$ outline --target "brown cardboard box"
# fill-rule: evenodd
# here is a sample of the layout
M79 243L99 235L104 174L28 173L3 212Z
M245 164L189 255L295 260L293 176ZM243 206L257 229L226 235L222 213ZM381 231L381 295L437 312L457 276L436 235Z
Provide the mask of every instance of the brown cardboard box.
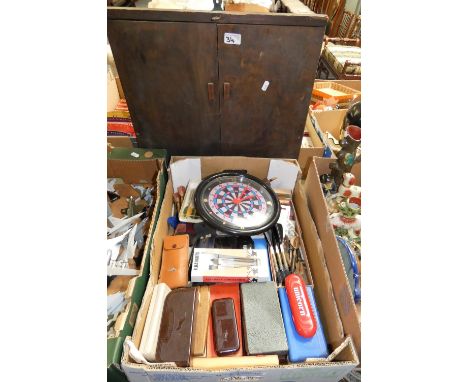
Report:
M115 336L107 338L107 369L108 381L120 381L125 380L120 365L123 343L126 337L133 332L136 316L142 300L148 279L149 269L150 247L152 243L152 237L160 210L166 184L166 177L165 164L166 154L165 150L134 149L116 148L111 149L108 145L107 170L107 177L121 177L126 183L151 183L155 185L154 205L149 228L147 232L148 237L146 241L140 268L138 275L131 278L125 290L125 297L129 302L124 310L118 317L114 327ZM119 289L125 288L120 284Z
M361 91L361 80L320 80L318 79L314 82L332 82L343 85L349 87L358 91Z
M133 143L131 138L127 136L107 136L107 143L112 147L118 147L133 148L135 147Z
M345 117L348 109L338 109L340 110L320 111L310 111L311 125L309 125L309 134L317 134L316 130L319 130L329 146L332 150L335 145L332 139L327 139L327 132L331 133L335 139L339 140L340 136L340 131ZM318 144L322 149L324 145L320 139Z
M334 295L338 297L336 300L343 326L345 334L352 336L354 342L360 358L361 344L361 333L360 316L353 299L353 295L348 282L333 228L329 219L328 211L323 193L321 187L319 176L325 173L330 173L329 165L337 160L329 158L314 157L304 184L304 189L307 199L307 203L316 226L322 246L327 268L328 268L332 283ZM360 185L361 176L360 171L361 166L358 164L353 167L352 172L356 177L357 185Z
M167 219L172 213L172 195L178 185L187 183L187 178L198 179L223 170L237 168L246 170L251 174L262 179L273 175L284 174L272 187L294 190L293 199L298 218L309 265L314 284L314 291L328 342L335 351L326 361L311 360L307 362L275 367L258 367L224 370L206 370L187 368L179 368L171 364L158 365L158 366L139 364L133 361L125 346L122 361L122 366L130 382L141 382L151 380L180 380L191 381L200 380L212 382L250 378L259 381L278 381L282 380L315 382L324 381L337 382L359 363L351 337L345 338L341 321L338 314L334 294L320 241L308 208L304 191L299 185L298 177L301 175L296 160L279 160L260 158L230 157L172 157L167 186L154 236L151 259L150 277L141 308L138 313L132 339L137 348L140 343L143 329L151 297L151 291L157 280L160 268L163 239L168 233ZM334 272L342 271L345 278L344 270L340 269Z
M233 3L225 3L225 11L238 12L244 12L265 13L269 13L269 10L266 8L256 4L242 3L237 4Z
M304 180L306 176L313 157L316 156L323 157L326 153L326 151L323 143L313 125L316 124L318 129L323 132L323 130L320 130L319 124L317 123L316 116L322 113L330 113L328 112L309 112L306 119L305 127L305 131L308 135L310 139L308 141L310 146L305 147L304 143L301 147L299 154L298 160L302 173L302 177ZM323 122L326 127L331 122L326 118ZM332 125L335 126L336 122L334 119ZM333 152L330 157L335 157ZM338 112L342 112L344 110L338 110Z

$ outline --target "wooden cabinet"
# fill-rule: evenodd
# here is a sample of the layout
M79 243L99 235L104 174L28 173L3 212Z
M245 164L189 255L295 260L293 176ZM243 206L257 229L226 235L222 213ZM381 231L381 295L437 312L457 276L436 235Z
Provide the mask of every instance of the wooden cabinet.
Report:
M245 14L226 12L191 12L144 9L108 8L108 36L140 146L166 148L171 155L235 155L297 158L299 150L323 37L326 19L313 13L297 15L289 13L267 14Z

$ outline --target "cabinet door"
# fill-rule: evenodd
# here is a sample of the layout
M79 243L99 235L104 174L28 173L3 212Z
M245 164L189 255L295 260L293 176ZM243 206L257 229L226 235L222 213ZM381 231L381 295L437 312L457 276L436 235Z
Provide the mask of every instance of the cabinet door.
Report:
M108 35L119 75L128 104L140 147L157 148L166 148L171 155L210 155L219 154L220 133L219 120L219 96L217 90L218 75L217 54L217 32L215 24L184 22L171 22L108 20Z
M324 27L225 24L218 26L218 47L221 107L221 136L223 155L239 155L284 158L297 158L301 143L324 32Z

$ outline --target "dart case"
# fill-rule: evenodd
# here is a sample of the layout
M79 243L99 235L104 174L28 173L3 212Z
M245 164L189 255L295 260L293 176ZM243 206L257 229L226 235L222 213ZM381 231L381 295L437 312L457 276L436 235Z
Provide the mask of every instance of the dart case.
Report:
M262 326L269 326L271 318L266 314L256 314L254 305L249 311L247 320L243 320L239 290L236 294L240 304L236 306L236 297L233 296L240 344L239 351L231 355L217 357L214 340L210 343L211 349L206 349L207 357L189 357L192 368L178 367L187 362L187 343L184 343L184 355L160 364L156 366L137 363L131 356L127 347L125 347L122 362L122 366L130 382L139 382L145 380L174 380L219 382L233 379L253 378L259 381L276 381L280 380L317 382L322 381L337 382L360 363L352 340L343 330L343 326L336 308L337 304L326 265L313 221L307 206L305 194L298 181L301 174L296 160L237 157L172 157L170 164L169 179L153 241L150 279L136 321L135 329L131 338L136 347L140 347L142 334L150 307L152 291L158 281L165 249L164 238L170 233L167 219L172 215L173 205L172 196L179 186L187 184L189 180L200 180L212 174L228 169L246 170L250 174L260 179L275 179L270 183L273 189L292 193L292 200L296 212L298 233L302 238L302 247L309 277L305 282L308 286L313 282L313 290L320 319L330 354L319 361L308 359L294 363L285 364L280 358L278 366L278 354L257 356L237 357L238 352L248 349L254 353L261 354L264 350L256 351L255 338L249 335ZM264 291L266 296L274 295L278 304L275 309L275 323L283 327L284 336L286 326L283 320L276 286L272 283L269 289ZM217 289L236 287L236 284L217 284L210 287L210 299L228 298L233 295ZM254 296L255 292L249 288L263 287L270 283L242 284L244 302L252 301L246 296ZM208 326L208 336L215 336L211 322ZM269 349L275 352L278 344L268 343ZM281 351L287 353L287 347L281 345ZM221 360L211 362L210 357ZM272 308L264 306L265 312ZM209 322L213 321L210 313ZM286 345L287 336L283 337ZM166 334L162 338L167 339Z
M188 286L188 272L189 250L189 237L186 233L185 235L178 235L165 237L162 257L162 261L159 282L167 284L171 289Z

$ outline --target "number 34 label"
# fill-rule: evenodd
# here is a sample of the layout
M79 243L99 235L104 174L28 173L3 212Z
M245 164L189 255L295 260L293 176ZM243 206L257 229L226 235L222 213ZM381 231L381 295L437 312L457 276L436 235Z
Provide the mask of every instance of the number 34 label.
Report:
M224 33L224 43L226 44L241 45L241 34L231 33Z

